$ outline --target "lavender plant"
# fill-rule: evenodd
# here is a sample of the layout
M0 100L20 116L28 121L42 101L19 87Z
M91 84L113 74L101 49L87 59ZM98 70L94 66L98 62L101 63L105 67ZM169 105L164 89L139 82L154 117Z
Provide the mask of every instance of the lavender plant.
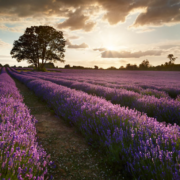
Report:
M41 146L38 145L36 137L36 129L35 127L36 119L30 115L28 108L22 103L23 99L15 85L15 82L6 72L4 67L0 76L0 179L7 180L18 180L29 179L36 180L45 179L45 175L47 174L47 168L51 163L50 158Z
M46 78L48 80L47 78L59 79L60 78L66 80L76 81L81 82L88 83L96 85L99 85L112 88L121 89L125 89L139 93L145 95L152 95L158 98L165 97L170 98L168 94L162 90L162 91L154 87L152 88L148 87L145 89L144 89L139 86L131 84L132 85L128 85L129 83L124 84L120 84L111 82L108 82L102 79L98 80L89 80L87 77L83 78L80 76L70 77L70 76L59 75L54 73L50 73L45 75L40 73L40 75L38 72L38 77L42 78ZM34 73L28 72L28 74L34 75ZM22 72L22 74L27 74L27 72ZM173 88L172 91L174 91Z
M101 98L86 94L86 93L55 84L51 82L39 79L31 80L26 82L26 76L23 76L24 81L28 87L34 91L36 95L46 100L54 109L57 114L64 117L69 123L75 125L86 138L89 143L98 145L102 151L106 153L107 158L109 162L118 164L119 166L122 165L125 171L132 175L132 179L154 179L175 180L180 179L180 152L179 148L180 138L180 127L174 123L174 125L158 122L155 118L151 118L144 114L143 115L138 111L115 105ZM22 79L21 75L11 72L12 75L19 79Z
M180 95L178 95L176 99L178 101L180 101Z
M180 102L167 97L163 98L163 97L159 98L159 99L153 96L146 95L142 95L138 93L124 89L118 89L110 88L98 85L95 85L87 83L83 83L75 81L75 82L71 80L64 80L50 77L46 76L42 76L37 73L37 75L35 72L34 77L38 78L42 78L58 84L86 92L90 94L94 94L97 96L99 96L111 101L114 104L120 104L121 106L125 106L133 109L134 108L142 112L147 113L148 116L157 118L157 120L162 122L164 121L167 123L176 123L180 125ZM148 88L147 90L143 91L149 92Z
M179 79L180 75L180 72L159 72L157 71L156 73L149 71L150 72L138 71L109 71L97 70L99 71L93 70L85 70L61 69L62 73L48 73L50 77L51 76L59 78L63 78L75 81L76 80L83 82L95 83L100 84L105 86L110 85L113 87L122 87L126 88L128 86L134 86L139 88L143 90L150 89L154 90L163 91L173 98L177 98L175 97L180 94L180 83ZM47 76L47 74L39 73L39 74ZM156 96L156 92L152 93Z

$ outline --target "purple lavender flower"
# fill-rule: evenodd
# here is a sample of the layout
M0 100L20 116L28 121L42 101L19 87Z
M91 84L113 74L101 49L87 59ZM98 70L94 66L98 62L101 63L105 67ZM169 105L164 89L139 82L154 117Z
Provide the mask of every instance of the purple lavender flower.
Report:
M15 85L15 83L11 77L7 74L5 68L3 68L0 77L0 156L1 158L0 163L1 171L0 171L2 179L24 179L27 174L31 177L39 178L43 179L44 175L44 172L46 172L47 167L49 164L49 158L43 148L38 145L36 141L36 133L35 122L34 118L30 114L30 112L23 102L22 103L23 99ZM39 172L35 171L33 173L32 169L39 169L41 170ZM23 164L26 162L26 165ZM32 155L35 154L35 156Z

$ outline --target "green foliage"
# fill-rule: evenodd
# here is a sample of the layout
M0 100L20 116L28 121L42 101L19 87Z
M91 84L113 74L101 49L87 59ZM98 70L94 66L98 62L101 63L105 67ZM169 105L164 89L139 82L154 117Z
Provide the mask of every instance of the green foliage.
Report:
M9 64L5 64L4 67L10 67Z
M138 68L136 64L132 65L129 63L126 65L126 69L129 70L137 70L137 68Z
M140 69L146 69L150 67L150 65L149 60L145 59L147 60L143 60L141 64L139 66Z
M175 56L172 54L170 54L166 57L169 58L170 61L169 62L170 66L172 63L173 65L177 57L173 57Z
M65 45L65 41L63 37L63 32L59 31L56 31L53 27L47 26L31 26L30 28L26 28L25 32L18 40L14 42L13 47L11 51L12 58L16 58L18 62L22 62L21 61L26 59L29 64L33 64L34 66L39 68L40 66L40 59L42 62L42 68L46 62L51 61L55 62L57 61L64 62L63 57L64 59L64 54L65 50L64 49Z
M72 67L68 64L69 65L65 65L64 68L70 68Z

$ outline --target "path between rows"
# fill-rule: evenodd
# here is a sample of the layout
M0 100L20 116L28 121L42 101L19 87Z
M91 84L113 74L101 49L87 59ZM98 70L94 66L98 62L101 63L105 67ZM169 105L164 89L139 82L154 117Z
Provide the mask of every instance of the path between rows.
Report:
M49 174L53 175L54 180L71 180L69 179L77 180L81 180L85 179L94 180L109 180L124 179L120 173L113 175L111 168L104 164L103 158L99 152L92 148L88 145L83 137L76 131L75 127L70 126L61 118L57 117L52 109L48 107L46 103L40 99L30 90L26 86L20 82L14 79L17 87L24 98L24 102L28 107L30 109L31 113L38 121L36 124L37 135L39 144L41 144L47 153L51 155L51 160L55 162L56 168L49 169Z

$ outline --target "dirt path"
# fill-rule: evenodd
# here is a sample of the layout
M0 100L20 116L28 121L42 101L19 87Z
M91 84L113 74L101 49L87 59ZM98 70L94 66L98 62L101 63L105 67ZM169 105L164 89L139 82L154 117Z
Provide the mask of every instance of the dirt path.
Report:
M24 103L28 106L31 111L31 114L35 116L38 121L36 125L38 141L43 146L47 153L51 155L51 159L55 162L56 168L52 169L49 169L49 174L53 175L55 180L81 180L85 179L94 180L92 179L99 180L110 180L123 179L122 175L118 173L118 174L114 175L111 169L104 163L103 158L98 152L93 149L88 145L83 137L78 133L74 127L70 127L67 123L60 118L55 115L53 110L48 107L46 103L41 100L31 91L27 87L21 83L19 81L15 80L17 86L24 98Z

